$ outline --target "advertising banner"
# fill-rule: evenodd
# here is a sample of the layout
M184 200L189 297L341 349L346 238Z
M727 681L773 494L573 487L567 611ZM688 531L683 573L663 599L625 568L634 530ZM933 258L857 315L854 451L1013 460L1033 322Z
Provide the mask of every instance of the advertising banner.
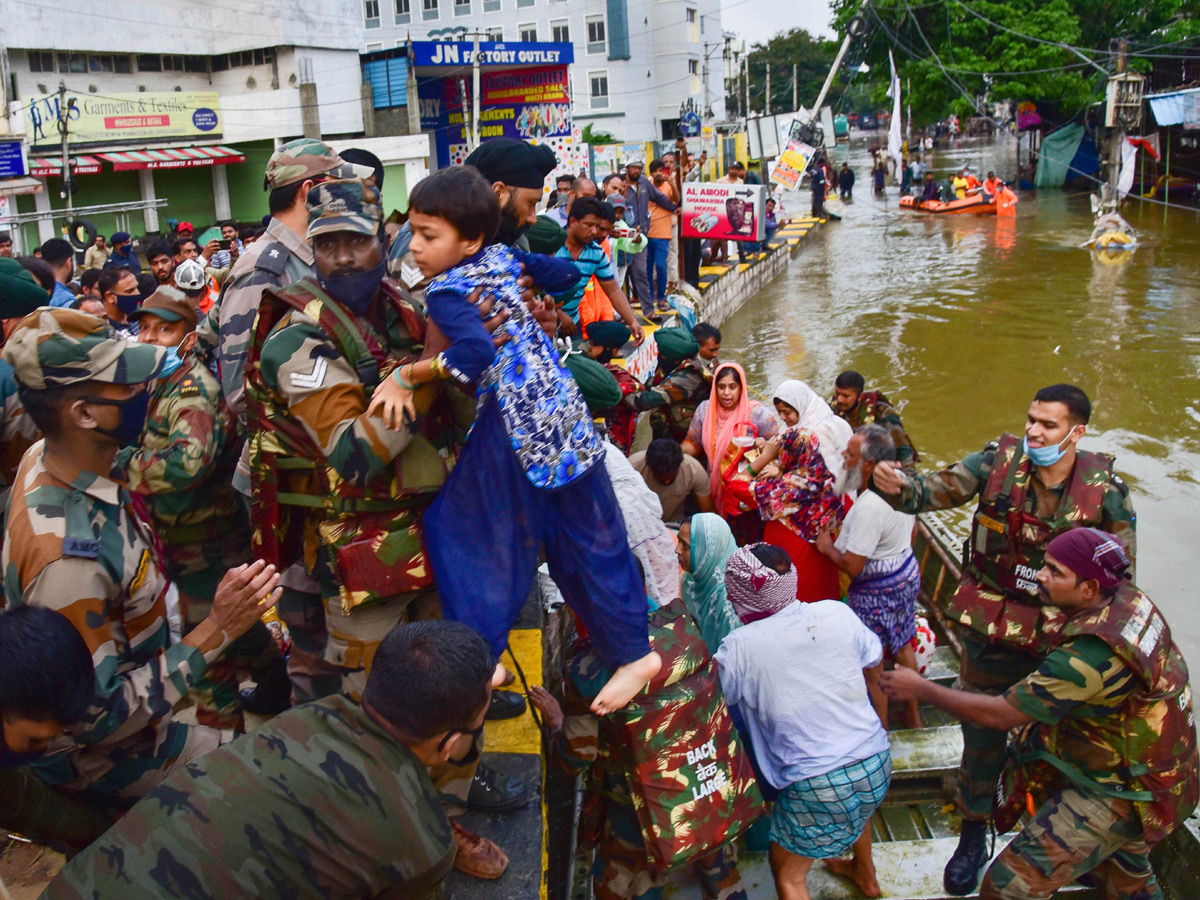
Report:
M67 93L69 106L66 115L72 147L122 143L139 143L182 138L199 138L210 140L221 137L222 128L218 93L213 91L193 92L156 92L98 95ZM34 149L58 149L61 145L61 135L57 127L59 116L59 97L55 96L28 99L29 142Z
M26 166L21 140L5 140L0 142L0 177L18 177L26 174Z
M765 239L765 216L766 185L699 183L685 183L682 204L682 236L712 240L761 241Z
M797 140L790 140L785 149L778 159L770 177L771 181L780 185L789 190L796 190L803 174L815 152L814 148L809 145Z

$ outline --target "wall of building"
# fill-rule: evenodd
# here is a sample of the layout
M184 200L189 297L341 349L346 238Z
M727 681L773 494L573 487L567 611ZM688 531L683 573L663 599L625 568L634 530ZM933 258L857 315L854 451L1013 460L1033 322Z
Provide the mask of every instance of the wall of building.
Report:
M239 147L246 157L246 163L225 166L228 185L232 218L236 221L250 223L256 222L268 212L267 192L263 189L263 180L267 162L274 149L274 142L267 140L248 145L244 144Z

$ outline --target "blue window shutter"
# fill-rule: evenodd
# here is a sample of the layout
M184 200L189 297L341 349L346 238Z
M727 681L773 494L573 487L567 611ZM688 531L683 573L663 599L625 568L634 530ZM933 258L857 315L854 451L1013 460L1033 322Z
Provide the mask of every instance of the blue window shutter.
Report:
M402 57L370 61L363 64L363 78L371 85L373 97L373 106L378 109L407 105L407 59Z
M627 0L606 0L607 16L608 60L626 60L630 59Z

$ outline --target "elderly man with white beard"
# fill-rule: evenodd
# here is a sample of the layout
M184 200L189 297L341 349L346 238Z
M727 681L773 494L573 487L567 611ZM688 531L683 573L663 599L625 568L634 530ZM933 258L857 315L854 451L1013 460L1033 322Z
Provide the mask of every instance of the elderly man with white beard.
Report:
M855 497L835 543L827 529L818 536L816 548L851 578L848 594L848 605L880 639L887 657L915 671L918 667L911 642L916 633L915 603L920 583L919 569L911 546L916 517L896 511L870 487L877 462L897 459L894 443L886 429L875 424L858 427L843 452L845 468L838 480L837 493ZM888 723L888 704L879 682L883 661L867 673L867 684L871 699L885 728ZM907 707L908 727L921 727L917 703L909 701Z

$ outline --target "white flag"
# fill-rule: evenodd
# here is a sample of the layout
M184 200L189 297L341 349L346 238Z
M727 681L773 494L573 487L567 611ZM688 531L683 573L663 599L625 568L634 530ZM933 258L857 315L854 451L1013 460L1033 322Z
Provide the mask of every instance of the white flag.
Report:
M899 180L903 164L901 128L902 109L901 102L901 89L900 82L891 52L889 49L889 59L891 66L891 82L888 92L893 101L893 107L888 138L888 154L894 162L894 177Z

